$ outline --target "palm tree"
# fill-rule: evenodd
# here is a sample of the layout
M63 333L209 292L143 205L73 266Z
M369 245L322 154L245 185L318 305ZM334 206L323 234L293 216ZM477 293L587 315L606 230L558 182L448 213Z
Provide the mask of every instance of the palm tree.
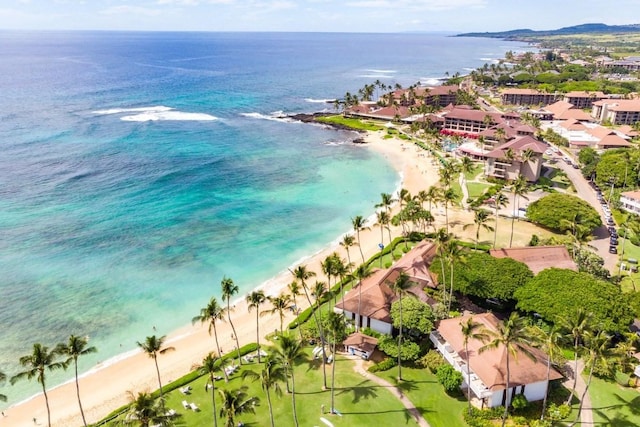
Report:
M590 331L585 334L586 350L585 366L589 366L589 374L585 388L581 397L576 420L570 425L573 426L580 421L581 414L583 407L584 401L590 387L596 365L599 365L600 369L611 372L615 370L615 352L611 347L611 336L603 331L594 332Z
M330 298L331 292L327 288L325 283L317 280L311 290L311 294L315 300L316 309L313 311L320 313L320 305L323 300ZM323 381L323 389L327 390L326 373L326 363L327 357L325 347L325 337L324 326L321 318L317 324L319 331L321 343L322 351Z
M0 371L0 384L3 384L6 380L6 375L4 372ZM7 396L3 394L0 394L0 401L2 401L6 402L7 400Z
M448 207L451 203L452 206L457 197L457 193L451 188L447 188L442 194L442 200L444 204L445 210L445 220L446 232L449 233L449 226Z
M460 247L455 240L450 240L447 245L446 253L449 261L450 269L450 289L447 308L447 312L450 313L451 311L451 305L453 297L454 277L454 266L455 262L464 262L464 257Z
M224 321L225 309L220 305L215 297L212 297L209 302L208 305L200 310L200 314L192 319L192 323L196 323L198 322L202 323L209 322L208 332L210 336L213 329L217 353L218 354L223 355L219 345L216 325L218 321ZM226 371L223 371L225 376L225 381L228 382L228 375Z
M358 281L358 310L356 322L356 331L359 331L361 326L362 320L361 310L362 292L362 280L368 277L372 274L370 270L368 270L365 264L362 264L354 270L353 275L354 279Z
M77 337L73 335L71 335L68 340L67 344L59 344L56 350L57 353L68 358L64 363L66 367L72 360L74 363L76 392L81 415L85 427L87 426L86 420L81 402L78 375L78 358L83 355L97 352L96 346L87 347L88 342L88 338Z
M269 310L264 310L260 315L270 314L272 315L277 313L279 315L280 323L280 334L283 335L283 325L284 317L286 310L290 308L292 300L289 294L282 293L278 296L270 296L266 299L272 304L272 308Z
M259 373L251 370L244 371L242 375L243 380L247 378L255 381L259 380L262 388L266 395L269 409L271 427L274 427L274 421L272 404L271 399L271 389L275 392L277 396L281 396L282 394L280 383L287 380L287 376L285 368L278 361L274 354L267 355L263 369Z
M266 296L262 290L258 290L250 293L245 298L247 303L249 313L252 309L256 309L256 339L257 345L258 363L261 363L260 335L259 328L259 321L260 305L266 301Z
M162 398L158 402L149 392L141 392L136 395L129 391L128 393L130 402L129 409L124 421L125 424L136 424L142 427L148 427L152 425L170 425L169 416L165 412Z
M461 159L460 165L459 166L461 175L464 181L465 183L466 181L465 174L473 172L475 165L474 161L469 157L465 156L464 155Z
M583 343L583 339L586 333L592 331L592 324L593 314L584 310L581 306L570 316L563 318L560 321L561 326L564 331L567 338L570 338L573 343L574 351L574 380L572 389L573 393L568 397L567 404L570 404L573 396L576 390L577 380L577 376L581 374L577 372L578 362L579 348Z
M443 304L446 300L446 285L444 261L447 248L448 242L453 239L453 234L447 232L446 228L441 228L436 231L434 238L434 241L439 255L441 267L441 275L438 279L438 282L443 284Z
M233 281L231 278L223 277L221 283L222 297L223 301L226 301L226 310L227 318L229 322L233 332L233 336L236 342L237 355L239 364L243 364L242 363L239 340L233 323L230 316L231 311L230 302L231 298L239 292L239 288Z
M468 404L468 413L471 414L471 363L470 365L471 357L468 348L468 343L470 339L478 340L485 342L489 337L485 329L481 323L475 322L473 321L473 317L469 316L466 322L460 322L461 332L462 332L465 355L467 360L467 384L468 388L467 392Z
M51 423L50 410L48 396L46 392L45 377L46 370L52 371L64 367L64 363L55 361L58 355L55 350L49 351L48 347L35 343L31 354L20 357L19 362L22 367L27 369L17 374L9 379L12 386L17 381L25 378L29 380L35 377L37 381L41 384L46 404L48 425L50 427Z
M381 193L381 202L375 205L376 208L383 208L384 211L389 212L392 204L396 201L391 194L387 193Z
M391 289L399 300L399 323L398 346L398 380L402 381L401 362L401 350L403 335L403 322L402 301L403 297L409 295L408 291L413 285L408 275L401 271L400 273L394 282L389 285Z
M441 198L441 190L439 187L435 186L430 186L427 191L426 194L426 199L429 203L429 211L432 211L432 205L433 203L437 203Z
M299 283L295 280L289 284L288 288L293 302L293 306L295 307L295 312L296 316L299 313L300 309L298 308L297 301L297 296L301 295ZM300 333L300 339L303 340L302 331L301 325L298 325L299 335Z
M345 319L343 314L330 311L328 314L326 321L326 328L331 339L332 351L333 358L332 367L331 397L331 413L335 413L334 409L335 407L334 401L335 391L335 377L336 355L336 346L338 341L342 341L344 339L346 331Z
M354 235L349 234L345 234L342 239L340 243L341 246L344 247L347 253L347 259L350 272L351 274L352 265L353 267L352 262L350 256L350 252L349 248L355 245L356 244Z
M161 378L157 358L158 354L163 354L169 351L175 350L175 347L163 347L166 336L159 337L159 338L154 335L146 337L143 343L137 341L137 344L149 357L153 359L155 364L159 386L160 395L161 399L161 403L163 403L163 392Z
M490 219L491 214L487 209L478 208L474 210L474 219L473 224L466 224L463 226L463 230L471 226L476 225L476 234L475 245L474 249L476 250L479 243L479 233L482 228L490 232L495 228L487 224Z
M217 427L218 423L217 418L217 411L215 397L215 383L216 379L215 372L219 367L220 358L215 353L211 352L203 359L200 371L201 373L209 376L209 381L211 381L212 389L212 406L213 410L214 426Z
M533 337L535 345L541 348L547 357L546 389L540 419L543 420L546 412L547 403L549 388L549 379L551 370L551 366L554 359L562 351L560 344L563 339L564 338L558 325L553 325L547 332L539 327L532 327L529 333Z
M288 376L291 376L291 390L294 426L298 427L298 423L295 396L295 381L294 368L296 363L304 360L306 356L301 342L289 335L282 335L278 341L278 345L276 352L279 363L283 366Z
M383 259L382 252L384 248L384 235L383 231L386 226L387 228L390 221L389 213L386 211L379 211L376 213L377 219L377 224L380 228L381 237L380 250L380 268L382 268L382 263Z
M362 249L360 235L360 231L370 228L366 226L366 220L361 216L359 215L352 218L352 224L353 228L356 233L356 235L360 252L362 258L362 262L365 263L366 261Z
M255 397L249 397L246 386L243 386L236 390L220 389L218 390L222 402L220 412L220 418L226 418L225 427L236 427L236 417L245 413L255 413L255 407L259 402L259 398Z
M512 312L509 318L504 322L499 325L496 332L490 332L491 341L479 349L480 354L489 349L497 349L504 348L506 359L506 386L505 391L506 395L505 408L502 419L502 427L504 427L508 416L508 410L511 400L509 396L510 382L510 356L516 358L519 351L531 359L536 360L529 348L530 343L524 321L516 312Z
M495 214L494 238L493 246L495 250L497 238L498 212L500 208L506 206L508 199L506 195L502 191L498 191L494 196Z
M521 175L524 164L529 162L530 161L532 157L534 157L535 153L531 148L527 148L520 153L520 162L519 175Z
M513 194L513 207L514 211L512 215L510 240L509 247L512 247L512 243L514 231L514 224L517 212L519 212L519 198L524 196L528 191L526 178L521 174L513 182L511 186L511 190Z

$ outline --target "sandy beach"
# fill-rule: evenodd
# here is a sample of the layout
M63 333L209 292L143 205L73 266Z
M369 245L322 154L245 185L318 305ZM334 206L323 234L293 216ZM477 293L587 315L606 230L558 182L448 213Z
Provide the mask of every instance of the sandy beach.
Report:
M151 391L157 388L157 378L152 360L140 351L104 367L98 366L79 380L83 406L88 422L97 422L109 413L128 402L127 392ZM367 142L362 149L372 149L386 157L403 176L402 186L414 194L438 182L437 168L430 157L421 149L410 143L397 139L383 139L384 132L369 132L365 138ZM159 357L158 361L164 385L182 376L198 365L206 354L215 348L213 337L209 336L206 325L190 325L168 334L167 345L175 347L175 351L169 352ZM79 413L74 382L70 382L48 391L53 426L77 426L82 424ZM34 416L42 426L47 423L44 398L41 394L19 405L9 408L0 422L2 426L17 426L33 425ZM239 300L235 306L232 317L241 345L255 341L255 311L249 313L244 300ZM320 262L335 250L346 260L346 251L341 246L337 245L321 251L305 262L308 268L316 272L321 280L327 280L322 277ZM361 233L361 245L366 258L370 257L378 248L380 232L376 226ZM283 265L283 273L267 282L263 288L267 295L277 295L293 280ZM231 329L227 322L218 327L221 347L225 353L234 349L235 343L231 338ZM279 328L279 318L275 316L261 317L261 335L267 334ZM351 260L358 261L360 257L357 248L351 248ZM306 301L299 297L298 304L302 309L307 307ZM293 315L288 313L285 324L292 320ZM392 229L393 235L399 235L399 229ZM157 331L159 335L169 331ZM373 214L373 206L371 211L363 214ZM441 221L440 215L435 216Z

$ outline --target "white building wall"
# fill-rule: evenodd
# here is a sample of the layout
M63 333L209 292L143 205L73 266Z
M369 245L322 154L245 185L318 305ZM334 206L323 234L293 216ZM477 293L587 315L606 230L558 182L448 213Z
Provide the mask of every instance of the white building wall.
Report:
M391 324L374 319L371 319L370 328L380 333L387 334L392 334L392 326ZM363 317L363 325L367 325L367 321L366 317Z

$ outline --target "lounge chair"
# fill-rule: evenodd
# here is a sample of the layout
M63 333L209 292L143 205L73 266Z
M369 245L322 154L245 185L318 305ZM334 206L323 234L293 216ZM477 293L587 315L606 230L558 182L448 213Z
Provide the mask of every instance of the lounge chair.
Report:
M190 407L189 403L185 400L184 401L183 399L182 404L185 409L190 409Z
M174 409L170 409L166 412L166 416L171 417L176 416L177 414L177 413Z
M200 410L198 406L194 403L190 403L190 408L194 411L196 412Z
M182 394L186 395L190 393L191 389L191 387L190 386L186 386L179 389L179 390Z

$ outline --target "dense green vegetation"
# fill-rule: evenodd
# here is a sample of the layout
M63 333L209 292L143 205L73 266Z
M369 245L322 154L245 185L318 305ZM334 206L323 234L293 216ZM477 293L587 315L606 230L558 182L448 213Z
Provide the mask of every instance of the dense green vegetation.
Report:
M339 115L333 116L316 117L317 122L335 124L345 126L349 128L357 130L370 131L375 131L384 130L385 128L379 124L354 118L350 118Z
M562 233L567 232L575 234L579 225L583 227L585 232L591 233L595 228L599 227L602 223L600 216L596 210L587 202L575 196L559 193L554 193L546 196L530 204L527 209L527 217L533 222L545 227Z

